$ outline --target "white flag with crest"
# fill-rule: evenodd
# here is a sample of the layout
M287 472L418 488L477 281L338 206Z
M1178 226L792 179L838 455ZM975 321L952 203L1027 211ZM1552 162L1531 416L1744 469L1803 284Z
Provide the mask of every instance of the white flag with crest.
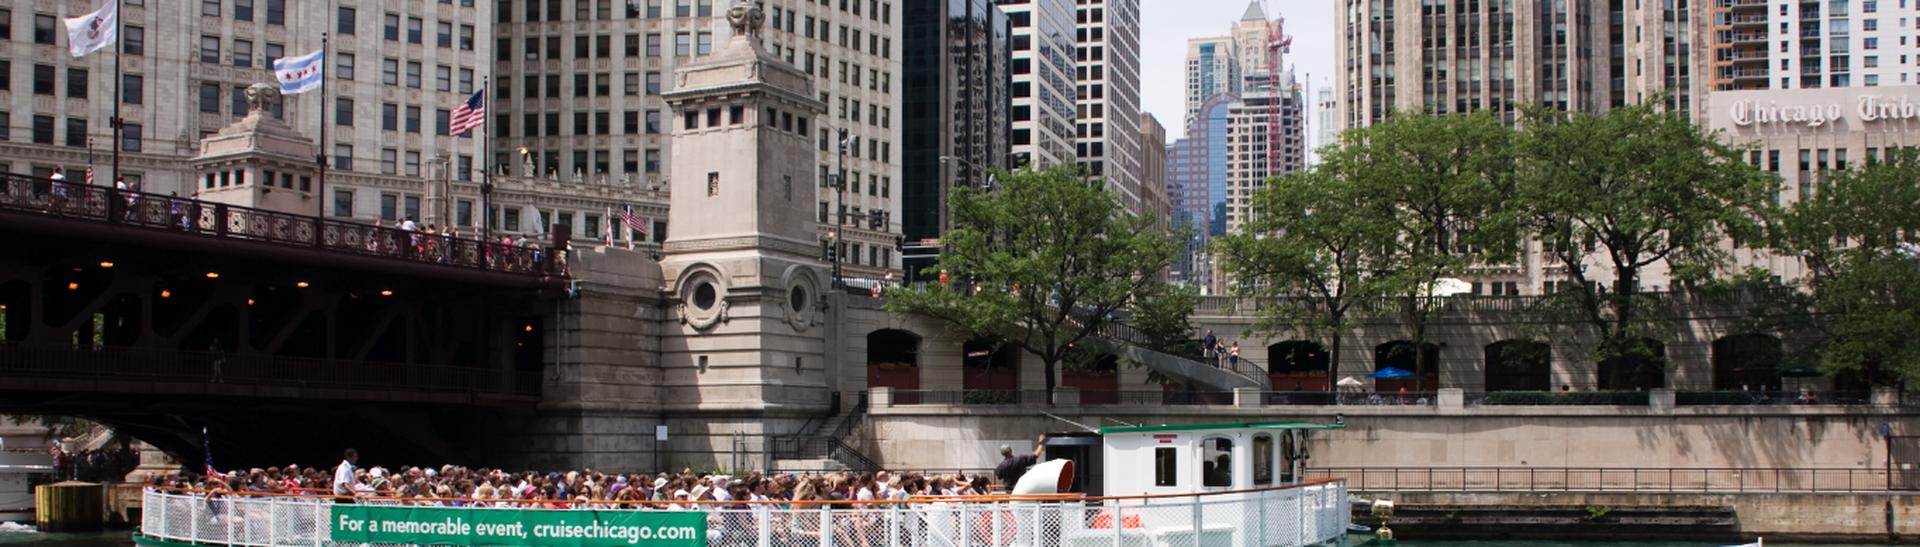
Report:
M110 0L104 7L82 16L66 18L65 23L70 39L70 52L73 57L81 57L117 42L117 2Z

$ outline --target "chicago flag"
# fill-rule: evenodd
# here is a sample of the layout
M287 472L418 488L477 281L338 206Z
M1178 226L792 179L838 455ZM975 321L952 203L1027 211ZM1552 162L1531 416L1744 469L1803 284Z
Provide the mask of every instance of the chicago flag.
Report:
M70 52L73 57L81 57L115 43L117 39L117 1L110 0L104 7L82 16L68 18L64 20L70 39Z
M273 68L283 94L297 94L319 88L323 77L324 49L306 55L295 57L284 57L273 61Z

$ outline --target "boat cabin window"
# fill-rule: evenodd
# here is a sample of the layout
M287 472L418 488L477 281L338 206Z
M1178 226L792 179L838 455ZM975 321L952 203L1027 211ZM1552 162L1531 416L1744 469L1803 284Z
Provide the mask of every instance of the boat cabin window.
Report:
M1233 447L1232 440L1225 438L1215 437L1202 440L1201 445L1202 471L1202 487L1229 487L1233 485L1231 456Z
M1154 460L1155 486L1166 487L1177 486L1177 449L1173 447L1159 447L1155 449Z
M1269 486L1273 483L1275 459L1275 444L1272 435L1261 433L1254 436L1252 442L1252 480L1254 487Z

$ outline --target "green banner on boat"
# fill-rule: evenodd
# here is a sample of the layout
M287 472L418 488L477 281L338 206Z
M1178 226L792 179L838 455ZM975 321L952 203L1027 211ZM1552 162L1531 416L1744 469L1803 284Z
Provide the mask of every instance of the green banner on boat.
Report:
M705 547L706 514L701 512L631 510L576 510L486 509L350 505L332 505L330 518L332 543L353 543L446 545L634 546L657 547Z

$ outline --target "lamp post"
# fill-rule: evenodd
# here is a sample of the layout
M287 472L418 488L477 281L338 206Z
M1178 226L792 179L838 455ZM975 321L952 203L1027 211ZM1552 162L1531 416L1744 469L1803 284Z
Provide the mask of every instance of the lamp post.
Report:
M843 247L845 223L845 194L847 183L846 178L845 159L849 149L859 145L859 136L850 134L847 128L838 129L837 172L835 179L836 196L835 227L832 239L829 243L831 251L833 285L837 290L844 287L842 264L844 251Z
M990 169L960 157L943 155L938 158L941 163L946 163L957 162L976 170L982 171L986 182L979 188L986 191L993 191L996 186L996 181L994 176ZM970 182L973 177L967 177Z

